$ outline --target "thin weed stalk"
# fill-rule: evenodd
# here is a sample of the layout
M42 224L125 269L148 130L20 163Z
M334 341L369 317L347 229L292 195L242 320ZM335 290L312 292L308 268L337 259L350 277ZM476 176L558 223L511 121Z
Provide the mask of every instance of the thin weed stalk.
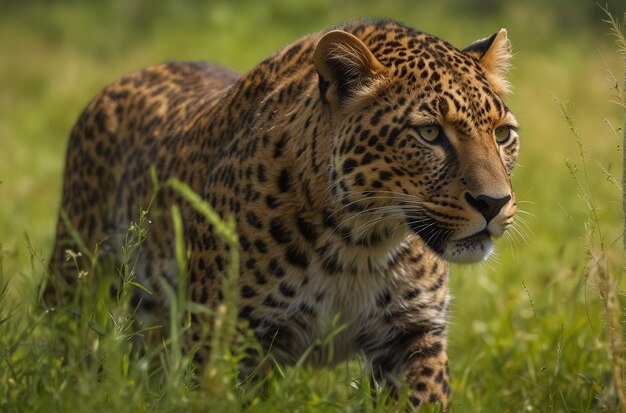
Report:
M226 242L230 253L228 272L222 283L223 300L215 310L213 326L210 342L211 351L205 371L205 385L212 394L226 394L232 386L231 379L237 376L237 368L236 357L233 353L233 346L237 333L237 303L239 299L238 285L239 273L239 252L238 239L235 220L231 218L226 220L221 219L218 214L187 185L179 180L173 179L167 183L213 226L216 234ZM186 256L183 260L183 251L179 245L183 245L182 230L182 225L179 221L176 225L177 229L177 258L180 268L186 261ZM180 214L176 207L173 214L180 221ZM184 270L180 274L187 274Z
M587 163L588 155L574 121L569 106L563 102L559 102L562 115L565 119L578 148L578 155L581 166L580 171L576 162L570 159L566 159L566 164L578 187L578 192L587 212L587 220L585 224L585 247L587 251L587 263L585 271L585 279L594 281L602 305L602 309L605 315L605 327L608 333L608 348L609 356L612 361L611 379L607 389L603 392L605 406L611 411L626 411L626 397L624 393L623 373L624 369L622 332L621 325L621 311L618 300L619 278L614 273L610 264L610 248L614 243L607 243L598 212L598 204L592 188L589 169ZM622 33L614 27L613 32ZM610 21L615 23L611 16ZM603 173L608 172L602 168Z
M609 326L611 354L613 363L613 378L617 402L617 408L621 411L626 411L626 396L624 386L624 362L623 353L624 345L621 321L622 315L618 297L619 279L615 279L607 267L605 257L600 257L592 263L599 281L600 293L608 319L607 322ZM626 143L626 41L622 27L609 11L606 5L602 8L608 18L604 21L609 25L610 33L613 37L617 48L617 52L624 57L624 82L621 94L617 81L611 70L607 69L609 76L609 82L613 85L614 95L613 103L622 109L622 113L624 117L624 128L622 132L622 207L623 229L622 236L624 257L626 257L626 152L623 147ZM618 132L611 127L616 137ZM626 13L623 18L626 20Z

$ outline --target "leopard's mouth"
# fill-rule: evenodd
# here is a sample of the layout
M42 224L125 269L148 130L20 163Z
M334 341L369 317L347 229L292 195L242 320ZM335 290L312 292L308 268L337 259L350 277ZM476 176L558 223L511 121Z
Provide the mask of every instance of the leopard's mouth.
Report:
M434 221L425 222L424 220L413 219L407 221L408 226L422 239L431 250L444 259L451 262L464 263L472 263L486 260L494 250L493 235L485 228L471 235L458 239L452 239L453 234L451 230L443 228Z
M457 243L472 245L473 244L483 242L486 240L492 240L492 236L486 228L472 235L458 239L453 241Z

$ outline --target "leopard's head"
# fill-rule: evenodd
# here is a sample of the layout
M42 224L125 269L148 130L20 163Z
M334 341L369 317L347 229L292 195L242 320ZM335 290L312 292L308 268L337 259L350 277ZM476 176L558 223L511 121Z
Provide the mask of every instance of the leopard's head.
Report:
M486 259L493 250L493 240L502 236L512 224L516 207L516 198L511 186L510 175L518 155L519 145L517 121L503 101L509 89L504 76L511 56L510 45L504 29L461 50L437 38L391 22L380 22L370 27L358 27L328 32L320 39L314 54L314 63L319 76L319 88L332 119L332 159L330 184L338 204L391 230L414 232L436 253L447 260L457 262L476 262Z

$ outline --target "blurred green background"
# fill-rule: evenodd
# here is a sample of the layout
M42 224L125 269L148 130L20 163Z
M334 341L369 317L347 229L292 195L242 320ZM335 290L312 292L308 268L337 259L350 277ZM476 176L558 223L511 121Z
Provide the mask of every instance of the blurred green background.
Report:
M522 153L513 180L521 208L519 233L499 243L497 257L485 265L455 268L452 276L451 355L455 404L474 412L480 405L487 411L592 411L600 406L612 364L608 352L604 316L595 283L586 273L589 242L594 250L603 246L616 277L621 274L621 201L618 182L621 176L621 142L622 110L613 102L623 79L623 57L617 53L603 10L593 1L571 0L508 2L495 0L417 1L292 0L186 1L115 0L107 1L0 1L0 238L3 273L15 279L12 294L26 297L29 283L23 281L42 275L42 268L31 269L26 237L45 258L53 240L68 132L84 106L104 85L125 74L151 64L173 60L211 60L244 72L279 48L301 36L355 17L389 17L436 35L461 48L506 26L515 54L510 77L515 90L508 103L521 124ZM561 109L567 107L583 145L583 157ZM624 1L608 1L609 10L621 21L624 11ZM588 224L590 200L597 208L599 225ZM624 305L623 282L616 287Z

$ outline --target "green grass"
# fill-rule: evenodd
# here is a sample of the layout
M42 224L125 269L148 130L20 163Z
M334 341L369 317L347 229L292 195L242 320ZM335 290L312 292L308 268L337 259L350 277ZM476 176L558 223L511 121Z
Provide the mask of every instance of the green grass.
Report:
M488 1L423 4L407 1L305 1L176 2L168 5L146 1L77 2L0 2L0 259L0 411L169 411L395 411L382 392L372 396L359 359L331 370L276 366L262 383L236 386L236 362L249 343L238 334L228 340L237 343L205 370L193 370L178 340L181 331L172 331L162 345L144 344L131 316L133 311L124 297L112 299L87 284L76 295L95 305L80 304L81 317L61 311L44 313L37 303L37 290L52 243L68 132L85 104L105 84L126 73L156 62L181 59L214 60L243 72L280 47L306 33L358 16L389 16L442 37L461 47L507 26L516 55L511 77L515 92L508 102L521 123L522 153L512 181L522 208L520 234L498 244L498 256L486 265L454 268L451 280L452 303L450 341L453 412L611 412L613 370L609 317L602 296L601 273L589 266L590 258L605 257L620 307L624 308L621 199L618 183L622 140L610 129L623 126L622 110L611 102L615 86L607 81L609 68L621 80L622 60L602 23L602 12L590 2L557 2L550 8L537 1L506 5ZM621 15L623 5L615 1L614 15ZM182 304L172 318L182 317ZM181 302L175 291L171 300Z

